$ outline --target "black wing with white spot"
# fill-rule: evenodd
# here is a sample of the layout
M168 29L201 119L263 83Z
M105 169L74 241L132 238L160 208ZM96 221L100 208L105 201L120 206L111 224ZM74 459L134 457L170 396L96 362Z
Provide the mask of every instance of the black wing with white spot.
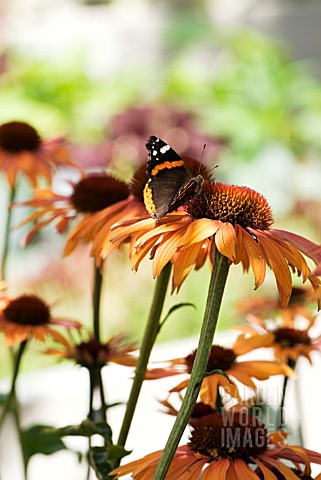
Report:
M159 220L168 213L172 212L192 199L200 190L204 179L199 175L195 177L189 172L180 156L167 144L162 140L155 136L150 136L147 140L146 145L149 155L146 171L149 178L144 189L144 202L147 210L153 218Z
M170 163L174 162L181 161L181 157L167 144L159 138L155 136L151 136L147 139L146 146L148 153L148 161L146 169L147 174L150 175L152 171L156 166L165 162L170 162Z

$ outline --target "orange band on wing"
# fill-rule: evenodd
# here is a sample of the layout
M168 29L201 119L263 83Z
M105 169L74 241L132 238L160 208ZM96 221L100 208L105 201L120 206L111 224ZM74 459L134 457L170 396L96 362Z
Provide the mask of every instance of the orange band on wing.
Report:
M183 166L184 164L183 160L177 160L179 161L175 161L171 162L167 161L158 165L157 165L152 169L151 174L153 176L154 176L161 170L165 169L169 169Z

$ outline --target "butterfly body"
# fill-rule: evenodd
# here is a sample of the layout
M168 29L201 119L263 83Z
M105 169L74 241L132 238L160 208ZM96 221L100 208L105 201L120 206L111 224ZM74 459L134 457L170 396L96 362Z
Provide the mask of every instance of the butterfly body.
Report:
M202 187L203 182L203 178L200 174L194 177L186 167L181 157L168 145L158 137L152 136L147 139L146 146L149 156L146 169L146 172L149 177L144 189L144 202L147 210L152 217L159 220L165 215L175 210L185 204L199 193Z

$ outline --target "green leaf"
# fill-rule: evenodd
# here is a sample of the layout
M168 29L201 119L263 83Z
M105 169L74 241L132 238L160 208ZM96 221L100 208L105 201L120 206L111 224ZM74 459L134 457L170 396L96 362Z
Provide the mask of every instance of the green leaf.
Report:
M229 377L223 370L219 369L215 369L210 372L206 372L202 375L200 377L198 381L198 384L202 382L205 377L215 374L219 374L224 376L231 384L233 383L230 379Z
M95 471L96 475L99 480L110 480L114 478L114 476L110 476L109 473L113 468L112 467L108 460L108 455L106 447L91 447L89 453L89 461L91 466Z
M64 427L57 429L57 431L60 437L67 436L79 436L90 437L96 434L100 435L109 442L111 442L112 435L112 431L109 425L105 423L100 423L96 424L96 423L88 419L86 419L78 425L72 425Z
M99 480L110 480L114 478L114 476L109 475L109 472L113 470L115 465L118 465L121 458L131 453L131 451L127 451L123 446L117 445L109 445L111 446L97 447L91 447L89 453L89 460L90 464L95 471L96 475Z
M177 310L183 307L188 306L193 308L196 309L196 306L192 303L187 302L183 302L183 303L176 304L170 308L170 309L167 314L164 318L160 324L159 329L160 330L168 319L172 313L173 313Z
M44 425L36 425L23 430L21 435L21 439L26 460L27 465L33 455L40 453L46 455L50 455L58 451L63 450L67 450L67 447L61 439L59 434L57 430L50 426Z
M112 445L108 447L107 452L107 456L108 460L114 463L113 461L119 462L122 458L130 454L133 451L130 451L126 450L123 446L119 445Z

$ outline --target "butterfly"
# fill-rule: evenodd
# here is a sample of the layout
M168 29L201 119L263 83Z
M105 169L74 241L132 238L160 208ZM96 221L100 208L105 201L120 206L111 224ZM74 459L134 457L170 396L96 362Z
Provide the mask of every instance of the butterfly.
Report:
M194 177L185 165L182 159L171 147L158 137L154 136L150 136L147 140L146 145L148 152L148 160L146 170L148 180L144 189L144 200L145 206L149 214L158 221L168 213L172 212L192 199L200 192L204 180L202 176L198 175Z

